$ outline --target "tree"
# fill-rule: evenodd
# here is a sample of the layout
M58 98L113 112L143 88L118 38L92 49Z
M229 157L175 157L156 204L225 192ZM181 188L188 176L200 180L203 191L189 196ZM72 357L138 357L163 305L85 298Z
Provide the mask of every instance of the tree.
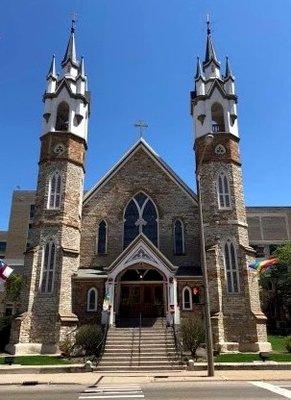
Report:
M279 259L279 264L272 267L260 276L260 285L262 289L261 294L262 309L266 313L270 327L277 328L283 324L284 328L291 319L291 242L288 242L280 246L271 254Z
M11 302L17 302L19 301L23 283L23 278L22 276L18 274L12 273L8 279L7 280L5 285L6 293L6 299Z

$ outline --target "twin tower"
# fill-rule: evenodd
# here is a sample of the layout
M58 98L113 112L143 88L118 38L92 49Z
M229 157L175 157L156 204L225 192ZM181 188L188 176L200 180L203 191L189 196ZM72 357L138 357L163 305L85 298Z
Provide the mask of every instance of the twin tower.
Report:
M90 112L90 99L85 71L84 59L78 60L76 54L74 26L72 26L69 42L62 63L62 72L58 76L54 56L47 78L47 86L44 96L44 109L36 200L36 209L32 232L31 248L25 253L26 283L23 293L21 316L14 320L8 351L18 354L37 353L57 353L60 341L73 334L78 322L72 311L72 277L79 267L81 230L82 198L84 182L84 160L87 147L88 120ZM195 148L197 165L200 173L210 291L211 317L215 342L221 345L222 350L257 351L270 348L266 337L265 318L260 309L257 282L246 267L255 253L249 246L240 162L237 111L234 78L227 58L225 75L221 77L220 64L217 59L208 23L206 54L203 64L198 59L194 90L191 94L191 112L196 133Z

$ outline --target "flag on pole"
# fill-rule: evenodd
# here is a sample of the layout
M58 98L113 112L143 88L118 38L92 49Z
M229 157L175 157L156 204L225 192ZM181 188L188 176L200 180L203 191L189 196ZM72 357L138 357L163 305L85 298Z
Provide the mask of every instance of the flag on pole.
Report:
M13 271L13 269L6 264L5 264L3 260L0 260L0 282L6 282L9 277Z
M271 257L271 258L265 260L259 261L260 260L255 260L253 263L249 264L249 268L256 270L258 273L259 274L260 274L266 271L273 266L279 264L279 259L275 257Z

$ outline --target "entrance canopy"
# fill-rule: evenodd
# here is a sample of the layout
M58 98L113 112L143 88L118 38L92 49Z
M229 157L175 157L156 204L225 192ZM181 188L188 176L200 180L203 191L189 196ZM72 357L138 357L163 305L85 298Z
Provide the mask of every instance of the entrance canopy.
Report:
M117 258L106 270L108 273L108 278L115 280L118 275L123 271L129 267L135 265L141 264L145 264L153 267L159 270L165 277L169 278L174 276L177 269L153 244L144 234L140 234Z

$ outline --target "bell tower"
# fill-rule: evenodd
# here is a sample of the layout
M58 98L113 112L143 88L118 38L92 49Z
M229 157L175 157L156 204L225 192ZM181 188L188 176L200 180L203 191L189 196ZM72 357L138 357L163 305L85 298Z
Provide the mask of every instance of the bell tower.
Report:
M58 353L58 344L68 335L72 334L78 322L77 317L72 312L72 276L77 271L79 263L81 220L85 154L87 147L87 137L90 103L85 70L84 59L78 60L76 55L75 28L73 20L69 41L61 65L61 74L57 75L55 55L53 57L47 77L47 86L43 97L44 107L42 133L40 139L41 145L39 163L39 170L36 195L36 210L32 228L32 245L25 255L25 265L28 277L23 295L22 308L23 313L13 323L10 341L7 350L15 354L40 353Z
M235 79L231 69L229 59L226 58L225 74L221 75L221 66L216 55L209 21L208 20L205 58L202 64L198 57L195 79L195 90L191 92L191 112L195 133L195 144L196 166L199 176L203 213L205 233L210 300L211 319L214 338L214 342L224 351L258 351L270 349L266 333L266 319L260 308L259 293L257 278L247 267L254 255L253 249L249 246L248 231L244 198L240 155L237 107L237 97L235 87Z

